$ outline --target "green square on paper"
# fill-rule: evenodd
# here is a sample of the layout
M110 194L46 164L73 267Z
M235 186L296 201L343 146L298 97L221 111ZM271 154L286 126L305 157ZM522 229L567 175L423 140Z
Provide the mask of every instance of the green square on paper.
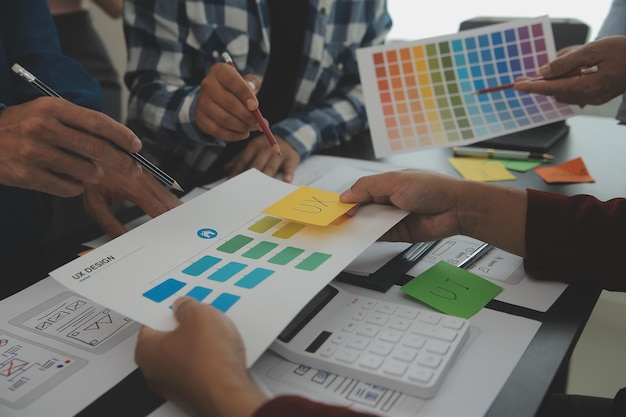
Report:
M441 260L436 264L401 287L402 291L411 296L444 313L463 318L469 318L480 310L492 299L501 292L502 288L485 279Z

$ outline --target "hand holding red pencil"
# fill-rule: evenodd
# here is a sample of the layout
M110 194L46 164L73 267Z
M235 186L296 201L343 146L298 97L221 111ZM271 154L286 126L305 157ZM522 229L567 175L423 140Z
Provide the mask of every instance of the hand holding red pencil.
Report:
M210 67L209 71L201 82L194 114L194 119L198 129L207 135L229 142L240 141L248 138L251 132L258 130L258 123L252 112L259 105L256 94L261 82L257 77L250 75L243 77L236 71L224 63L218 63Z
M276 141L276 140L268 125L257 106L252 112L258 124L262 130L266 137L269 143L279 156L281 153L280 148ZM222 55L226 63L235 69L237 69L232 59L228 53L225 51Z
M194 115L196 124L203 133L228 142L239 141L250 138L247 142L242 150L223 166L225 176L234 176L250 168L255 168L268 175L273 176L282 171L282 181L291 182L295 173L295 169L301 161L300 153L283 138L272 134L267 123L260 113L258 100L256 94L262 84L256 76L248 74L244 75L239 73L234 65L225 60L212 65L201 84ZM251 133L260 131L264 133L251 138Z
M540 69L540 79L534 78L521 78L515 81L512 87L517 91L554 96L557 101L565 103L583 105L589 104L594 105L602 104L626 91L626 36L613 36L590 42L559 57Z

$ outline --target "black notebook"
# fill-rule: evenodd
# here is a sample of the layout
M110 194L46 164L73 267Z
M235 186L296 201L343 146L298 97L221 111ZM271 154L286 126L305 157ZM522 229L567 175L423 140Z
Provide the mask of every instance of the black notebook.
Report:
M498 149L528 151L531 152L546 153L554 145L568 134L569 128L565 121L560 121L518 132L508 134L473 144L472 146Z

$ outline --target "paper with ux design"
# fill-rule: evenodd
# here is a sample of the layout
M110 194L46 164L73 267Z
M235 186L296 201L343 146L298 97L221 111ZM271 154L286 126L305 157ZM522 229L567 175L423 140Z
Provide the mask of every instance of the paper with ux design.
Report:
M171 310L172 301L180 296L188 295L222 310L232 319L242 336L246 347L247 363L250 367L306 303L354 259L386 231L405 216L407 212L388 206L369 204L360 208L354 218L343 217L327 226L306 224L263 212L281 198L300 211L305 204L306 210L324 212L324 200L313 195L303 201L286 199L297 187L269 177L255 170L249 170L184 204L134 229L91 252L51 272L51 276L72 290L148 326L164 330L176 328L176 322Z

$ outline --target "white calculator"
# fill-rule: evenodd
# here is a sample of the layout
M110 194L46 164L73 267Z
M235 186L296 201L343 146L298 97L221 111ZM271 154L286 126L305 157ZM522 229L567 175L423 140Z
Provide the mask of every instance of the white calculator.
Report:
M427 399L435 395L461 349L468 338L470 324L468 320L419 308L352 294L345 290L328 285L313 299L283 331L269 348L287 360L300 364Z

